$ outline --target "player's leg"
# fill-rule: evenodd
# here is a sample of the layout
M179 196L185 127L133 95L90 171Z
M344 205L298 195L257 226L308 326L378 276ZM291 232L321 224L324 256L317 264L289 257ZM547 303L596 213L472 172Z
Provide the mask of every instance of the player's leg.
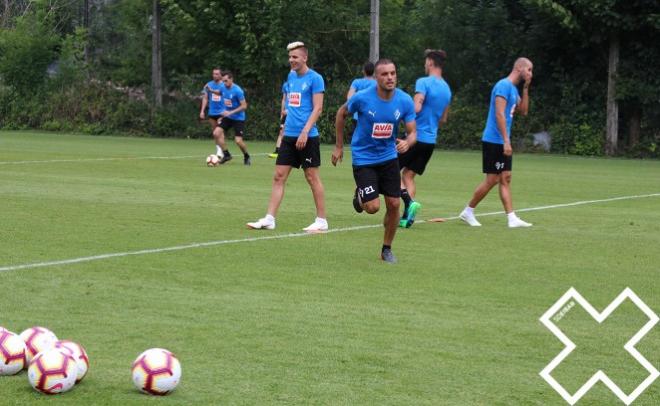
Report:
M524 221L516 215L513 209L511 190L511 180L512 174L511 170L506 170L501 173L499 184L499 193L507 218L508 227L512 228L527 227L531 227L532 224ZM506 169L510 169L510 166Z
M277 158L281 144L283 136L285 120L286 120L286 116L284 116L281 121L277 138L274 152L267 155L271 158Z
M388 263L396 263L397 261L395 256L393 255L391 247L399 224L400 197L385 196L385 200L386 210L384 222L385 227L384 234L383 244L381 252L381 258Z
M356 186L353 202L354 209L359 213L365 211L369 214L373 214L379 211L380 207L378 173L375 167L357 167L353 166L353 174Z
M211 125L212 131L212 136L213 136L216 148L216 154L221 160L224 155L223 150L221 143L220 136L219 131L215 130L218 128L218 119L214 117L209 117L208 121Z
M305 177L311 189L316 209L316 217L314 222L302 230L311 232L322 231L326 231L328 227L325 208L325 196L323 184L320 179L319 168L321 163L320 156L320 146L318 137L309 138L304 149L299 152L301 159L301 163Z
M225 133L232 127L232 120L224 117L219 120L217 130L218 132L219 146L220 144L223 152L223 157L220 161L220 164L223 164L229 161L233 158L226 145L225 137Z
M416 187L414 179L416 175L414 170L407 168L403 168L401 175L401 198L404 203L404 213L399 223L400 226L408 228L412 226L418 213L421 208L421 204L414 199L416 192Z
M486 142L482 142L482 171L487 177L479 184L475 190L471 199L468 204L460 214L459 218L471 226L481 226L474 215L474 209L485 197L495 185L499 183L501 173L504 169L504 163L503 145Z
M247 150L247 147L244 141L244 135L245 121L235 121L233 126L234 130L234 138L235 142L243 153L244 155L244 165L250 165L251 161L250 156Z

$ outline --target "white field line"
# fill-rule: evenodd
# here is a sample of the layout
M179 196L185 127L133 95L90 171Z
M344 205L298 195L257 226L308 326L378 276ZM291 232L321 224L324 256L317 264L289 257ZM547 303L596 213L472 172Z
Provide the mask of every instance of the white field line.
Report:
M214 246L272 240L293 238L314 235L306 232L269 235L239 239L221 240L181 245L168 247L111 253L75 258L15 265L9 265L0 267L0 272L4 272L72 264L95 261L113 258L163 253L177 251ZM625 196L602 199L580 201L560 204L518 209L517 212L522 212L544 210L576 206L617 201L638 199L656 197L660 197L660 193L653 193L651 194ZM382 227L382 224L374 224L370 225L366 225L331 229L325 233L334 233L354 231ZM483 217L504 214L502 211L479 214L476 217ZM445 220L457 220L458 216L445 218ZM415 224L427 223L430 221L419 220Z
M117 161L144 160L165 160L188 159L196 158L203 159L205 156L197 155L185 155L183 156L153 156L119 157L97 158L66 159L42 160L5 161L0 161L0 165L10 165L33 164L69 163L88 162ZM264 156L268 153L257 153L255 154L251 154L251 156Z

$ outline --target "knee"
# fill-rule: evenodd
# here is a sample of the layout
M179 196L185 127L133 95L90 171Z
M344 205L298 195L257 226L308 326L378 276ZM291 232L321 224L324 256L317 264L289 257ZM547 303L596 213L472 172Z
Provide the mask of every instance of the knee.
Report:
M504 186L508 186L511 182L511 175L509 174L506 175L502 174L499 179L499 183Z
M277 171L275 171L273 178L273 183L276 184L283 184L286 179L286 177L284 173Z
M388 211L394 210L397 211L400 209L400 199L398 198L388 198L386 201L386 206Z
M378 199L375 199L370 201L363 204L363 208L366 212L370 214L374 214L378 212L380 208L380 204Z
M318 175L314 172L310 170L306 170L308 171L305 171L305 178L310 185L313 185L318 183L319 182Z

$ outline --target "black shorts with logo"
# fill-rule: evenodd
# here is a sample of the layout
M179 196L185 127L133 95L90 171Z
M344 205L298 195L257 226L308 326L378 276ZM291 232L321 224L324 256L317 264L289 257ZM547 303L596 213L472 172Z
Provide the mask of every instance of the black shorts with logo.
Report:
M386 196L399 198L401 190L400 185L401 180L398 159L393 159L379 164L363 166L353 166L353 174L362 202L367 202L378 198L379 194Z
M244 137L244 132L245 122L243 121L235 120L227 117L223 117L219 123L219 126L225 131L229 130L230 128L234 128L235 133L235 137Z
M302 166L303 169L314 167L319 167L321 163L319 137L308 137L305 147L301 151L296 148L297 137L284 136L282 141L276 161L276 165L284 165L299 168Z
M482 141L482 169L483 173L492 174L498 174L504 171L512 171L512 156L505 156L503 150L504 152L503 144L493 143Z
M411 170L416 174L421 175L424 173L426 166L430 159L435 149L435 145L430 143L416 142L406 153L398 155L399 165L402 169L407 168Z

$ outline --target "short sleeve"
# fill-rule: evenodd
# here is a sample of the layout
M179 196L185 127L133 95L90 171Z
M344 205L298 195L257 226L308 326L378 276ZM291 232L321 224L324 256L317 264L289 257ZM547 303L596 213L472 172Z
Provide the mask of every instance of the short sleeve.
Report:
M322 93L325 91L325 87L324 82L322 76L317 74L318 75L314 75L314 77L312 81L312 87L311 85L312 94Z
M426 95L427 89L427 84L423 77L421 78L416 81L415 89L415 93L419 93L423 95Z
M501 81L496 84L496 85L493 91L496 98L497 97L501 97L507 100L509 99L510 95L509 89L507 87L505 82Z
M351 88L355 90L356 92L360 90L360 87L358 79L354 79L351 84L350 87Z
M351 113L357 113L359 109L360 105L362 101L362 95L357 93L347 101L347 108L350 114Z
M415 121L416 115L414 106L414 102L410 96L406 94L406 96L404 100L404 109L405 113L403 118L405 123L409 123L413 121Z
M288 82L284 82L282 85L282 86L281 90L283 94L287 94L287 86Z
M237 93L236 96L239 101L239 102L245 100L245 94L243 90L244 89L239 88Z

